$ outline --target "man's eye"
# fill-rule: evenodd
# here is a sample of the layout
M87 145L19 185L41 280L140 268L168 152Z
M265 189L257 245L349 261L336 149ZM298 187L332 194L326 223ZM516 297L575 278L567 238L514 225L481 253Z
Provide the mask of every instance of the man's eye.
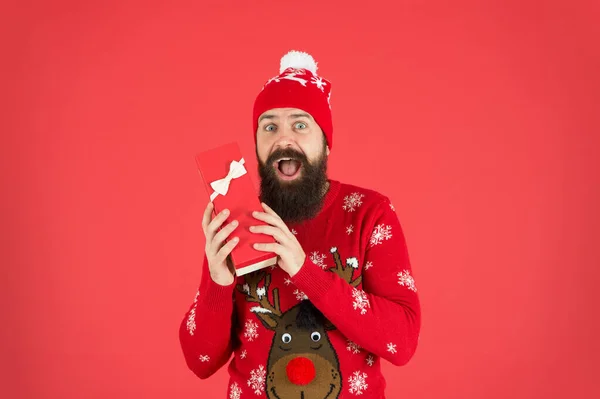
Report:
M295 125L296 129L305 129L307 127L305 123L301 122L297 122Z
M271 124L269 126L268 124L265 128L266 131L273 131L275 130L275 126Z

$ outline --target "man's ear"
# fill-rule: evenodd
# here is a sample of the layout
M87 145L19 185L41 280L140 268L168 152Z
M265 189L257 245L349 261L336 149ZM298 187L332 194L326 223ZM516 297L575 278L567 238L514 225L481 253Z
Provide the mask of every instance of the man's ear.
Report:
M329 147L327 144L326 151L326 152L329 157L330 151Z

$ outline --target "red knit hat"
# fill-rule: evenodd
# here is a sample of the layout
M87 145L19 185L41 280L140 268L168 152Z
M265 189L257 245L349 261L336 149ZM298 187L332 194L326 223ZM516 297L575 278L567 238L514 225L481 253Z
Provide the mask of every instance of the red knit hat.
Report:
M292 50L281 58L280 67L280 74L269 79L265 84L255 100L253 114L253 127L255 144L258 125L258 119L263 112L275 108L298 108L310 114L321 128L327 140L328 146L332 149L332 136L333 130L330 101L331 91L331 82L317 75L317 64L310 54Z

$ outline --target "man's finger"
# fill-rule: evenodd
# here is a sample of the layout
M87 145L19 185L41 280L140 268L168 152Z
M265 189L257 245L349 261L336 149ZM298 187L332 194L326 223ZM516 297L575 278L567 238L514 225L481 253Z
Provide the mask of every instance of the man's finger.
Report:
M265 203L261 201L261 205L266 213L273 216L275 218L282 221L283 222L278 214L270 207Z
M224 261L226 261L227 258L238 243L239 242L239 238L235 237L233 239L229 241L224 245L219 250L216 255L217 261L220 263Z
M276 216L278 216L274 210L265 203L263 202L261 202L261 204L263 208L268 213L272 214Z
M282 248L281 244L275 243L256 243L252 246L257 250L265 252L271 252L281 256L283 247Z
M207 239L209 235L211 240L212 240L216 232L226 219L229 215L229 211L226 209L224 209L210 222L207 228Z
M236 220L235 220L227 225L214 235L212 245L218 247L222 246L221 245L229 236L235 229L238 225L240 223Z
M250 231L254 233L259 233L266 234L272 236L275 240L284 245L287 243L289 237L279 228L267 225L260 225L258 226L251 226Z
M269 213L265 212L254 212L253 215L256 219L263 221L271 225L279 228L284 234L287 237L293 241L295 237L283 220L270 208L265 204L263 202L263 207L266 207L265 210L268 210Z
M212 202L209 201L204 211L202 222L202 227L205 234L206 234L207 228L211 220L212 211L214 206Z
M257 219L263 221L268 224L279 228L283 231L285 232L289 231L289 230L283 221L277 216L268 213L255 211L252 215Z

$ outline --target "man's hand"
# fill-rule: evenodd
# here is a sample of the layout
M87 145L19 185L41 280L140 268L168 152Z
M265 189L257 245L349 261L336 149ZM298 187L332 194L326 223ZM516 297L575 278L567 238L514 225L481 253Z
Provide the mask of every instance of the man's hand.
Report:
M299 271L305 260L306 256L300 244L279 216L269 207L262 202L261 204L265 212L253 212L253 217L268 224L269 225L251 226L250 231L254 233L259 233L271 235L278 242L274 243L255 243L254 248L261 251L272 252L278 255L278 265L292 277Z
M218 230L227 218L230 212L226 209L221 212L211 221L211 217L214 205L210 201L205 210L203 217L202 225L206 240L205 252L207 257L210 274L213 281L220 285L226 286L232 284L234 280L234 268L229 255L240 240L236 237L224 244L223 243L239 224L236 220L233 221L219 231Z

